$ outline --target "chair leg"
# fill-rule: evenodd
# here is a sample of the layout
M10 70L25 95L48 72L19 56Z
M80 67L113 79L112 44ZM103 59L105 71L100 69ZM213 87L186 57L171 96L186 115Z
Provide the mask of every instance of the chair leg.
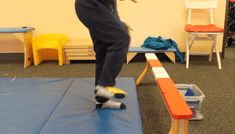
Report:
M24 33L24 68L28 67L29 66L33 63L33 57L32 42L33 32L31 31Z
M213 53L215 48L216 42L216 35L215 35L212 37L213 43L209 57L209 62L212 62Z
M190 68L189 67L189 35L187 35L186 40L186 69Z
M220 56L219 52L217 48L217 46L215 46L215 49L217 58L218 68L221 70L222 69Z
M34 65L38 65L40 62L39 56L37 48L33 48L33 55Z
M60 66L64 64L64 56L62 48L59 48L58 51L58 61Z
M209 57L209 62L212 62L212 60L214 48L212 47Z
M222 69L221 65L221 61L219 52L220 51L216 50L217 60L218 64L218 68L221 70Z
M192 35L191 39L191 41L189 36L188 39L190 42L187 44L189 44L189 48L190 50L192 46L194 41L195 41L196 37L196 35Z
M217 35L215 35L214 40L214 46L216 53L217 58L218 68L221 70L222 69L220 56L216 43L217 39Z

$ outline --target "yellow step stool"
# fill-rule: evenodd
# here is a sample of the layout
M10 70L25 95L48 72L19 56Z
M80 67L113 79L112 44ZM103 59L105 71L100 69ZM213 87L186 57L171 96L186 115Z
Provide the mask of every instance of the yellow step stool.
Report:
M59 65L63 65L65 63L63 47L64 45L68 40L67 36L63 34L44 34L37 36L33 38L33 44L32 42L33 50L34 65L38 65L40 63L45 60L58 60Z

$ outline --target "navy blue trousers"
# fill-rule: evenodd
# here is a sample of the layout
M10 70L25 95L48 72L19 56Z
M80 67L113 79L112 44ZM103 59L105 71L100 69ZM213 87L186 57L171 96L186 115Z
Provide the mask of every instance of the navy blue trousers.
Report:
M95 84L103 86L114 86L116 78L121 70L127 54L130 41L130 37L126 28L119 18L109 6L108 7L104 0L76 0L75 7L76 13L79 19L89 30L94 46L94 50L96 54L96 69Z

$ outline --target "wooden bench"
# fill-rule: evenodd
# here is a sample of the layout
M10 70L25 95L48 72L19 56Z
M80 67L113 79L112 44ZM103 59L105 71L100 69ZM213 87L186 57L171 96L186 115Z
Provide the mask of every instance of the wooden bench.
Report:
M174 48L170 48L166 50L156 50L148 48L140 47L130 47L128 51L127 58L127 64L139 53L164 53L174 64L175 62L175 55L176 49Z
M32 27L11 27L9 28L0 28L0 34L10 34L21 33L23 34L23 38L19 38L20 40L23 44L24 62L24 68L28 67L29 66L33 63L33 59L32 46L32 42L33 32L34 28ZM0 51L0 53L10 53L6 51L4 52Z
M173 81L168 74L161 63L158 59L154 53L146 53L145 56L147 61L144 69L139 76L136 81L136 83L138 86L141 82L148 69L151 68L153 72L157 86L159 87L160 91L170 115L172 120L171 122L171 126L169 134L186 134L188 133L189 121L192 117L192 112L185 101L182 95L180 94Z

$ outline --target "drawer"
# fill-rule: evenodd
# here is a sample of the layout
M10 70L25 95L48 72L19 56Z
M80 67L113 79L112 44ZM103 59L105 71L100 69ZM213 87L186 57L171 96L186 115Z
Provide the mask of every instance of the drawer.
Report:
M67 49L93 49L93 46L91 45L65 45L64 48Z
M73 52L76 53L85 52L89 53L87 52L93 52L93 50L91 49L65 49L66 54L67 53Z
M69 56L68 55L67 60L95 60L95 56Z
M92 52L88 52L84 53L83 52L81 53L66 53L66 56L94 56L96 55Z

